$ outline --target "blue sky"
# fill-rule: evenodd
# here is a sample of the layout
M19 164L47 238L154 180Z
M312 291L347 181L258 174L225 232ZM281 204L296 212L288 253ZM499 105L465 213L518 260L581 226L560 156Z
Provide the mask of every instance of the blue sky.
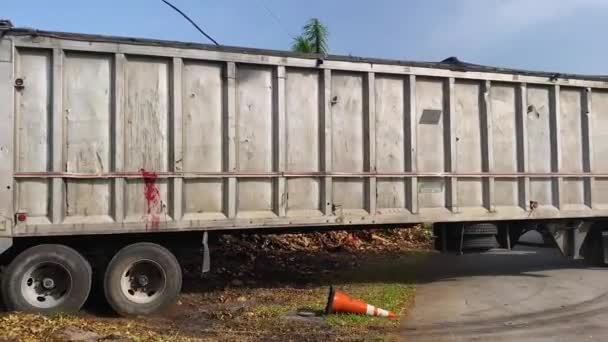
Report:
M297 34L307 19L316 16L328 25L330 33L330 49L332 53L362 56L415 60L436 61L452 56L474 63L550 71L603 74L608 74L608 0L305 0L171 0L175 4L186 12L221 44L279 49L288 49L293 35ZM11 19L16 25L43 29L203 42L204 38L189 24L159 0L19 0L0 0L0 17Z

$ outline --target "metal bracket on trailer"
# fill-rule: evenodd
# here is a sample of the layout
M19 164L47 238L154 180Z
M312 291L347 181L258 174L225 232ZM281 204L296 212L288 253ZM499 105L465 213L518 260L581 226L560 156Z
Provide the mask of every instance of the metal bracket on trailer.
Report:
M573 225L568 225L555 223L546 225L549 231L553 237L557 245L564 256L571 257L574 259L583 259L580 253L581 248L592 223L581 221Z
M203 246L203 252L202 275L210 271L210 253L208 245L208 233L206 230L203 234L202 244Z
M465 223L461 224L460 235L459 253L459 255L463 255L463 251L464 237L465 225L463 224Z
M505 227L506 241L507 247L506 245L508 251L512 250L510 234L510 224L506 224Z
M442 252L443 254L447 254L448 250L447 243L448 225L446 224L441 224L441 244Z

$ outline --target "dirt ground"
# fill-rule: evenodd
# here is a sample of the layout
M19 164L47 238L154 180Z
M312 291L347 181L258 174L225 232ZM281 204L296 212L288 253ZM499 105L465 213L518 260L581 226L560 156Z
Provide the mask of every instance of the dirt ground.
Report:
M216 241L212 250L212 272L202 275L200 271L200 259L194 255L184 266L184 279L183 290L177 303L158 315L153 317L121 318L113 314L97 292L93 296L81 314L74 316L59 316L47 317L14 313L6 313L0 317L0 336L8 340L39 341L59 341L89 336L89 341L181 341L231 340L248 341L273 340L282 341L359 340L382 339L392 335L397 329L399 321L348 315L321 315L326 305L329 286L333 286L370 303L403 314L413 299L414 291L414 268L426 257L430 241L430 232L421 226L410 229L397 229L377 231L312 233L275 236L274 235L222 236ZM303 317L297 314L301 309L315 313L315 317Z

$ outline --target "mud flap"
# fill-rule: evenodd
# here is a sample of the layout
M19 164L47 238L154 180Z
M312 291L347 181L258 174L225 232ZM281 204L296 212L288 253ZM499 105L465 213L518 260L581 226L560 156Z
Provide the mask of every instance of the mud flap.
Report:
M7 237L0 237L0 255L4 253L13 246L13 238Z
M202 270L202 274L206 273L210 271L210 253L208 243L208 232L205 231L203 235L202 243L203 247L203 262L201 270Z
M566 224L555 223L547 224L547 228L557 245L563 255L575 259L585 259L581 254L581 248L590 229L592 223L584 222L579 222L577 223L568 225Z

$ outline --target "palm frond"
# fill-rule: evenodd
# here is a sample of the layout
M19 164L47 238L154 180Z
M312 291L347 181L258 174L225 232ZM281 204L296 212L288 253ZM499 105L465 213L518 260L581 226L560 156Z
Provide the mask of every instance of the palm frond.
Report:
M329 34L326 26L321 23L320 20L316 18L311 18L306 24L303 28L303 37L308 41L311 46L312 52L320 54L327 54L328 50L327 38Z
M294 38L292 45L292 51L296 52L305 53L312 53L313 51L312 47L310 43L304 36L301 35Z

